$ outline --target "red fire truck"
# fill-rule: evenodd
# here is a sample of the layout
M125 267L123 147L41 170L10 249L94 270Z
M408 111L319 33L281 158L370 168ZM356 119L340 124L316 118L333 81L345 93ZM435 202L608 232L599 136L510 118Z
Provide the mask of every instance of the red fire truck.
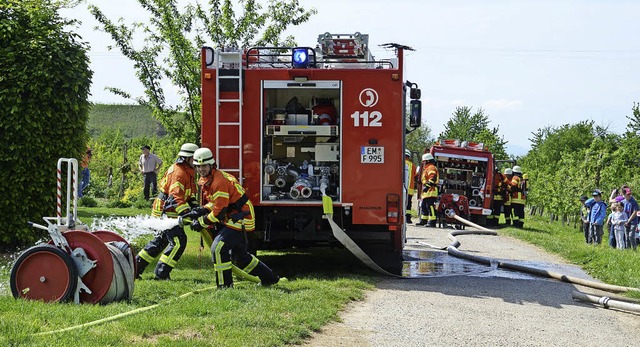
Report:
M255 207L256 217L256 232L250 234L252 249L274 249L337 244L323 209L323 196L330 196L333 209L332 220L374 260L384 267L398 272L404 241L405 178L404 171L404 139L407 128L418 127L421 121L420 91L416 84L403 80L403 52L411 48L396 44L382 45L395 51L395 56L386 60L376 60L370 53L367 34L319 34L317 47L254 47L232 52L203 47L202 55L202 145L213 149L219 168L238 177Z
M464 218L470 218L472 222L482 225L486 224L486 217L492 213L493 193L493 183L496 163L491 152L486 149L482 143L478 143L456 140L440 140L433 145L429 151L435 158L440 177L440 197L437 209L445 215L449 208L458 215ZM450 217L447 221L451 221Z

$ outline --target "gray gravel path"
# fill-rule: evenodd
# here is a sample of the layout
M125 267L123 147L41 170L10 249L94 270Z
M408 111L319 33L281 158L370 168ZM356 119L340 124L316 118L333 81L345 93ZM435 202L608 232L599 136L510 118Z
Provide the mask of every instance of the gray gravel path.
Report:
M481 274L446 276L406 280L381 278L375 290L368 292L365 300L350 304L340 316L341 322L329 324L307 342L308 346L541 346L640 346L640 314L611 310L572 300L571 293L575 289L598 295L605 293L592 289L542 278L496 269ZM591 278L579 268L567 264L560 258L519 240L504 236L473 236L457 236L461 243L460 250L484 256L517 261L525 260L539 266L575 276ZM410 226L407 235L409 249L429 249L420 242L441 246L449 245L448 230Z

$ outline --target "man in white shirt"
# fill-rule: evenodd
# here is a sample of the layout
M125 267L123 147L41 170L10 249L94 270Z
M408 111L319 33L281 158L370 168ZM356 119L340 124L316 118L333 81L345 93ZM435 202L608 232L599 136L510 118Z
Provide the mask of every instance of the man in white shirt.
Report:
M150 146L146 145L141 147L142 153L138 163L140 172L144 177L144 187L143 191L145 200L150 200L150 187L152 192L154 199L157 194L157 175L163 163L163 162L159 157L152 153L150 153Z

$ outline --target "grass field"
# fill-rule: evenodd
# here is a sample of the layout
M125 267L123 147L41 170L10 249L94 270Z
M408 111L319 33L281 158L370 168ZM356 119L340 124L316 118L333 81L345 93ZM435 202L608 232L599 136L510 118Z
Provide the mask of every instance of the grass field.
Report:
M157 120L153 118L150 108L139 105L121 105L99 104L93 104L90 109L87 127L90 136L95 138L106 131L110 131L119 130L123 135L125 139L129 139L141 137L163 136L164 131Z

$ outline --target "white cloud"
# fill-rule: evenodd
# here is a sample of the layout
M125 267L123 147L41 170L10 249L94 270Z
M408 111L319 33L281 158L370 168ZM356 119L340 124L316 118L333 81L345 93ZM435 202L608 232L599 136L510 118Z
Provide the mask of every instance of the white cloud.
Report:
M482 108L488 111L493 111L512 110L520 108L523 105L522 100L514 100L498 99L493 100L487 100L482 103Z

